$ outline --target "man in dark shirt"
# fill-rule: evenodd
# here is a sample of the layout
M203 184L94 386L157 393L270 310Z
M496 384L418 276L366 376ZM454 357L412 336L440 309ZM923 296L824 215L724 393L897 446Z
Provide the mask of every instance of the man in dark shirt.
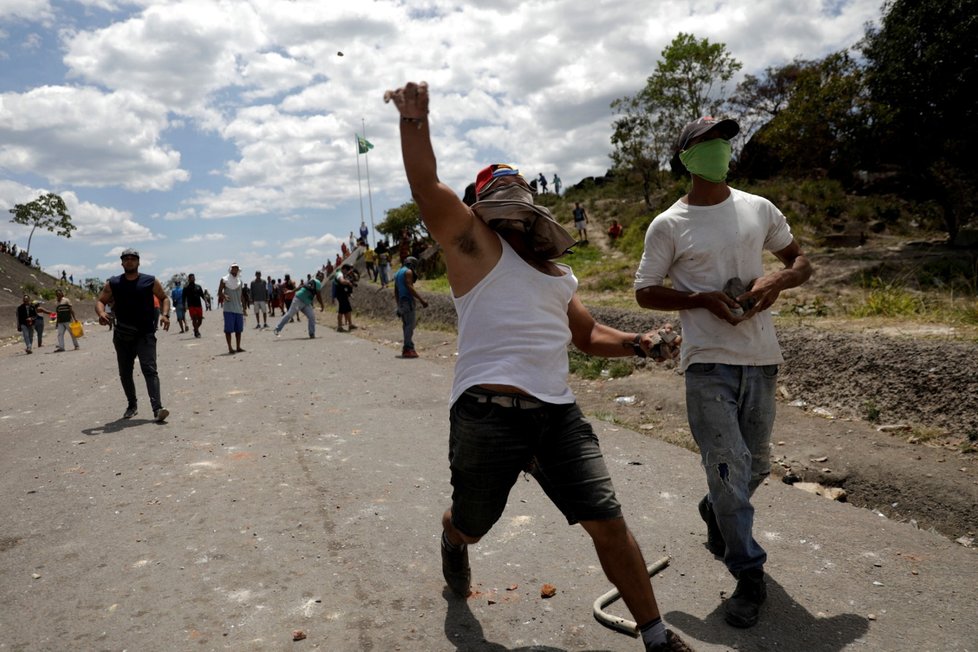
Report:
M112 303L112 317L115 321L113 341L116 350L120 378L128 403L123 419L129 419L137 414L137 402L133 371L134 363L137 357L146 383L155 421L164 422L170 412L162 406L159 379L157 371L156 338L156 322L153 296L160 300L160 324L166 332L169 328L170 300L159 281L153 276L139 273L139 253L133 249L126 249L120 254L124 273L108 279L96 303L96 311L100 324L107 325L111 317L106 313L106 305Z
M203 320L204 291L196 282L195 275L191 273L188 276L187 285L184 289L182 297L183 305L191 317L191 321L195 338L201 338L200 327Z

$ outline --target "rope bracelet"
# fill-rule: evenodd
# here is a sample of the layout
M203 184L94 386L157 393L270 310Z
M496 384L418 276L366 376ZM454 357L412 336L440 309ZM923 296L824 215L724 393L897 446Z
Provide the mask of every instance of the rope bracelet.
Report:
M428 120L426 116L415 118L405 116L401 116L401 121L404 122L416 124L419 131L422 127L422 124Z

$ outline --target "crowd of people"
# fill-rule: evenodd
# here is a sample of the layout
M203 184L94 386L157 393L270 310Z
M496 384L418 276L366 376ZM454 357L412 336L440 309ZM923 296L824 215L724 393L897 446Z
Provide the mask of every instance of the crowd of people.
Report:
M41 269L39 259L29 254L26 250L18 249L17 245L6 241L0 241L0 253L8 253L21 263L29 267L39 270Z
M571 525L579 524L590 538L602 568L633 616L647 652L681 652L691 649L663 621L640 546L627 525L594 429L581 412L568 382L568 344L589 355L608 357L636 356L679 366L684 376L689 427L699 447L706 478L706 492L695 507L706 526L706 544L736 580L736 588L723 604L723 618L735 628L756 625L767 595L764 567L768 555L753 535L753 494L770 472L769 445L774 422L777 373L783 360L769 309L783 290L803 284L813 272L781 211L768 200L728 187L726 179L737 122L704 117L684 125L673 153L690 174L690 191L650 222L634 285L636 302L643 308L680 312L682 335L669 324L649 332L628 333L596 321L577 295L578 282L571 268L559 260L574 247L588 243L589 214L578 202L573 210L576 239L533 196L548 191L543 174L529 183L514 166L497 162L480 170L461 198L439 179L428 125L428 85L410 83L384 95L398 108L403 167L427 229L442 250L458 319L457 356L449 405L451 500L441 519L440 552L445 583L460 599L470 596L472 577L467 548L478 543L502 517L511 488L523 472L531 475ZM351 296L358 283L360 259L370 282L391 285L404 336L402 358L417 358L413 338L417 304L428 305L414 287L425 245L405 229L394 248L384 239L371 249L363 222L358 239L352 230L338 255L304 279L263 277L260 270L249 283L236 262L220 280L217 295L229 355L243 353L242 336L250 310L257 329L268 329L267 318L281 312L274 334L305 315L309 337L316 337L315 301L324 312L326 286L337 309L337 332L353 331ZM207 294L191 276L167 295L156 278L139 272L139 252L129 248L120 255L124 273L107 281L95 306L101 323L114 325L113 341L127 404L123 419L138 413L132 366L139 359L156 422L166 420L156 368L156 328L169 329L171 303L181 331L199 336ZM44 311L26 296L16 312L28 354L39 314L56 315L60 351L75 312L60 290L54 313ZM767 274L761 261L764 250L772 252L784 266ZM622 227L615 221L608 234L612 242L621 237ZM402 265L392 277L391 259L395 251Z

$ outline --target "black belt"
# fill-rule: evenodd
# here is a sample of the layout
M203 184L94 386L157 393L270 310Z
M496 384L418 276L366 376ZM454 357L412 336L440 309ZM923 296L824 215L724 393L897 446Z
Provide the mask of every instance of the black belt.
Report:
M475 390L471 389L464 392L464 394L480 403L489 403L498 405L505 408L528 409L536 409L544 407L544 403L536 398L524 395L516 394L499 394L486 392L485 390Z

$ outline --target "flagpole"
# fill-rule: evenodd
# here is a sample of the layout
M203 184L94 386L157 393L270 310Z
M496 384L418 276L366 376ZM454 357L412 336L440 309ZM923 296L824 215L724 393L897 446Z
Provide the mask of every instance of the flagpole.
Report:
M369 163L368 153L366 151L364 154L366 175L367 179L368 195L369 211L371 222L371 226L370 231L373 242L373 246L376 247L376 232L374 226L374 220L372 202L372 196L370 184ZM362 118L363 137L365 141L367 138L364 119Z
M362 190L359 159L360 157L360 147L359 140L358 136L355 140L356 143L357 157L358 189L359 195L360 210L361 220L363 222L364 217L362 197Z

